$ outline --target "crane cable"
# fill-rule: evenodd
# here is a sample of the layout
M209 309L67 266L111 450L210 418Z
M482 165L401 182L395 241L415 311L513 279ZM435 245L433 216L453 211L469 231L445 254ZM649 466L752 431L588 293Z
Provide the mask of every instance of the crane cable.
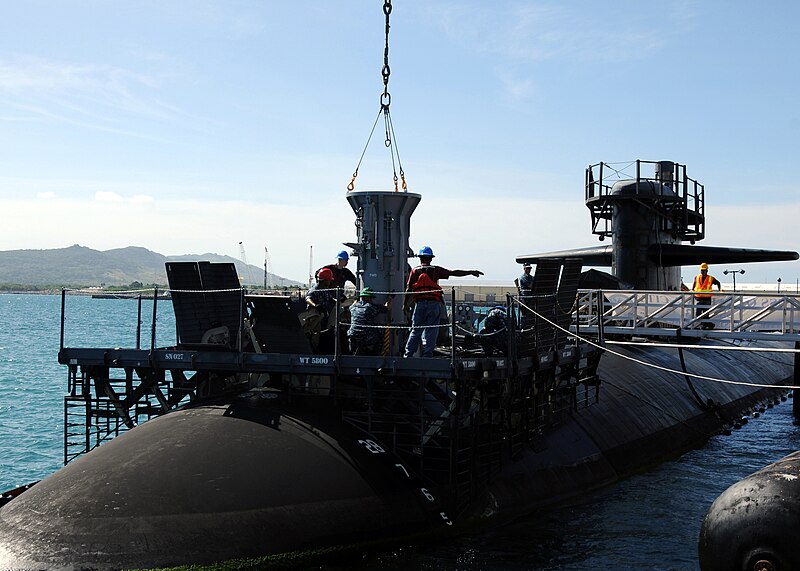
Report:
M385 38L384 61L381 71L384 88L380 96L380 108L350 182L347 186L348 192L354 190L356 177L381 115L384 115L385 145L389 150L392 162L394 191L398 193L398 166L399 170L400 180L403 191L407 191L407 186L397 147L396 138L390 112L391 96L388 90L388 83L391 72L389 64L389 45L390 15L392 11L391 0L384 0L383 9L385 16Z

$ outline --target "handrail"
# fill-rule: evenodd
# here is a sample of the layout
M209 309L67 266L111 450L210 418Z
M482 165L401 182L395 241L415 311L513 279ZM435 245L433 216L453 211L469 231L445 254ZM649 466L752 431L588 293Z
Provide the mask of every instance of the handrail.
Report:
M715 293L711 307L697 304L692 292L639 291L633 290L579 290L578 307L589 309L598 308L589 315L575 315L587 318L582 327L594 327L601 323L607 327L626 328L630 329L663 327L688 329L699 328L710 323L717 329L730 332L765 331L779 332L785 334L800 334L800 296L788 294L771 294L732 292ZM697 309L708 311L697 317Z

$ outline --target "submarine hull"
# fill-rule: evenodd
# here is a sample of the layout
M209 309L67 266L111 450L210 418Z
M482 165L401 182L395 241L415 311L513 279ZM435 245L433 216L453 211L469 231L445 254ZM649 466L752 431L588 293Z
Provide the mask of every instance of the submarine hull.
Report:
M426 530L432 521L443 522L433 502L419 502L420 490L407 486L359 440L324 430L325 423L286 415L274 407L236 405L204 406L170 413L146 423L74 461L4 506L0 513L0 568L150 568L190 563L206 564L225 560L318 549L341 544L401 537Z
M633 363L631 359L646 360L669 369L680 369L677 349L625 347L614 350L619 354L604 354L597 372L602 380L598 402L570 416L569 420L534 442L522 457L510 463L490 488L498 512L516 511L560 503L609 484L702 445L755 409L776 401L785 389L761 389L751 386L692 379L693 388L702 401L696 398L683 376ZM686 370L692 374L764 385L790 383L792 372L792 358L778 354L703 351L696 353L686 351L685 356ZM786 343L762 342L759 347L787 348ZM702 344L707 345L714 342L706 339Z
M239 398L231 402L179 410L151 420L73 462L0 508L0 566L24 569L60 567L118 568L212 563L236 558L272 556L334 546L403 539L458 528L450 525L493 516L510 516L581 495L703 443L725 426L782 391L694 380L699 402L680 375L652 369L628 360L643 357L666 367L678 368L677 349L628 347L602 357L598 372L603 382L598 402L576 413L515 456L510 455L486 489L458 519L448 512L440 489L428 489L412 478L388 448L341 423L331 411L297 411L258 397ZM705 351L686 355L687 370L695 374L769 384L779 383L791 375L791 359ZM709 398L715 406L702 408Z

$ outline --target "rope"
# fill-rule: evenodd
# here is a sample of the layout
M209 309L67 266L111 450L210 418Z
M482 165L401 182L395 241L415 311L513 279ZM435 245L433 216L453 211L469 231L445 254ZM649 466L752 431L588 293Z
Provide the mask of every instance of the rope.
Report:
M444 324L424 325L388 325L390 324L382 325L368 325L357 324L354 326L358 328L393 329L412 329L435 328L450 327L450 323L442 323ZM340 326L350 326L354 324L349 322L339 322Z
M82 288L64 288L64 292L73 292L87 294L117 295L126 295L143 293L152 294L154 290L150 288L131 290L102 290ZM158 289L159 293L161 293L170 290Z
M83 289L75 289L65 288L64 291L70 292L91 293L111 295L122 294L135 294L142 293L153 294L155 290L153 288L149 288L136 290L94 290L82 288ZM160 294L168 292L176 293L213 293L236 292L240 292L245 290L245 288L215 289L199 290L190 290L163 288L160 288L156 291Z
M499 334L508 330L504 327L500 329L492 332L484 333L482 332L476 334L483 337L487 337ZM472 335L477 335L470 331L463 328L460 325L456 324L456 328L465 333Z
M762 384L711 377L692 373L685 373L682 371L646 362L641 360L612 350L588 339L577 335L562 327L538 313L525 304L518 300L514 301L541 319L547 322L556 328L581 341L624 359L630 361L652 368L675 374L681 376L685 374L694 378L725 384L763 388L794 389L800 389L800 386L786 385Z

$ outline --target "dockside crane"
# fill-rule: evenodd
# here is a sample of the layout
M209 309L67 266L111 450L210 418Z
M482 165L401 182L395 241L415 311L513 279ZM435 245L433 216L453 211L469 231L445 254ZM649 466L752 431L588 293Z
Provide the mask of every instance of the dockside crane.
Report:
M268 252L268 249L265 245L264 250L264 289L266 290L270 288L273 284L271 284L271 278L272 270L271 263Z
M240 279L244 284L244 278L248 279L251 283L255 283L252 278L251 271L247 261L245 250L244 246L242 241L239 241L239 250L240 260L244 266L244 270L243 274Z

